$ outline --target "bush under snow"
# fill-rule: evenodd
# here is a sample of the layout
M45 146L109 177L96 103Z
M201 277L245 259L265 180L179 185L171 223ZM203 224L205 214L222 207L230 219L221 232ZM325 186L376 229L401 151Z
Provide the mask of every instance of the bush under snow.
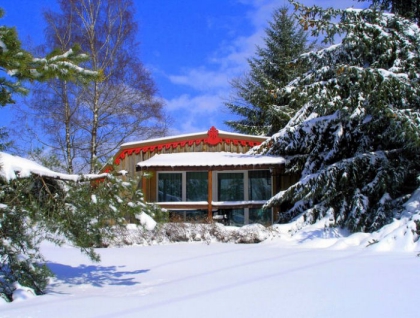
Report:
M110 246L139 245L148 245L165 244L179 242L202 242L209 244L213 242L234 243L258 243L269 240L281 240L294 242L306 247L333 247L337 249L344 249L351 246L357 246L378 251L395 251L420 252L419 239L420 233L420 190L419 188L406 204L402 216L379 230L372 233L364 233L358 232L353 234L348 230L334 225L327 216L313 224L309 224L301 217L287 224L276 224L268 227L258 224L246 225L242 227L225 226L219 223L209 224L183 223L170 223L158 224L153 230L149 231L142 226L131 224L125 229L119 231L112 242L106 242Z

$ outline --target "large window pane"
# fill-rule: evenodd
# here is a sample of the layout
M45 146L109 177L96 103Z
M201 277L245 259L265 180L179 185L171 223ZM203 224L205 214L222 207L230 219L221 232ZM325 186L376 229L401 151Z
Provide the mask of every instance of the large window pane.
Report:
M208 201L208 172L186 172L186 197L187 201Z
M262 208L258 209L249 209L249 222L250 224L257 223L264 225L270 225L272 222L271 217L272 219L272 211L271 209L267 209L263 210Z
M220 210L222 214L226 215L227 217L227 223L232 226L241 226L245 224L245 211L242 207L238 209Z
M158 201L161 202L182 201L182 173L158 173Z
M218 173L218 201L240 201L244 200L244 173Z
M271 178L269 170L257 170L255 171L249 171L249 185L248 190L249 200L267 200L271 198Z

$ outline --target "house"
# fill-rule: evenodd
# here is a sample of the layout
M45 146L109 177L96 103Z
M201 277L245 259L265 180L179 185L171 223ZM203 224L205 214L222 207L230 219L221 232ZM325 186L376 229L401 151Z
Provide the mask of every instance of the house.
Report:
M241 134L220 131L212 127L206 132L175 136L123 144L115 157L114 162L118 170L126 170L131 177L137 175L141 177L140 186L147 202L156 202L162 207L168 210L172 221L193 221L202 222L210 220L216 220L232 225L242 225L252 223L271 224L275 221L278 211L261 209L265 202L280 190L286 188L294 176L284 176L284 158L278 157L245 154L248 150L266 140L266 137Z

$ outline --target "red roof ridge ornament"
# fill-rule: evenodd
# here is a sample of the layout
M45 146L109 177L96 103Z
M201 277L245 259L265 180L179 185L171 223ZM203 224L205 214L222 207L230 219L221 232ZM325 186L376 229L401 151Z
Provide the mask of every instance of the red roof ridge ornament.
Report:
M213 125L208 131L207 135L208 135L207 143L211 145L215 145L221 142L222 140L223 139L219 138L219 132Z
M245 147L248 146L252 147L261 144L262 141L246 138L250 136L244 135L232 134L224 132L222 139L219 135L219 130L212 126L207 133L207 139L202 131L199 135L194 135L188 139L174 140L173 136L170 140L161 140L149 145L136 145L135 147L123 149L117 154L114 160L116 165L120 165L121 161L126 159L125 158L134 154L139 155L140 153L155 152L159 152L163 150L167 151L171 149L177 151L178 146L183 149L187 144L189 147L198 146L202 143L214 146L223 143L236 146L240 145ZM194 152L199 150L190 149L189 151Z

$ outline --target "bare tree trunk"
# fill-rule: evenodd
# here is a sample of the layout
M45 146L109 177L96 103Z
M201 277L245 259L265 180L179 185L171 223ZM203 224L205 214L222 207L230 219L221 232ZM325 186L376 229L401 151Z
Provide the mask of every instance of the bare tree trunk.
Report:
M90 59L84 66L101 73L101 79L86 85L82 83L63 83L63 90L53 82L46 90L48 94L38 94L36 108L45 113L53 113L58 116L43 116L47 119L44 137L48 136L59 154L61 161L66 163L68 172L95 171L98 163L105 162L122 143L134 139L144 139L166 135L167 127L166 116L163 110L164 105L161 99L155 96L157 92L153 80L138 58L138 44L136 40L137 24L134 20L134 0L57 0L60 6L60 13L46 11L48 46L66 48L72 43L77 43ZM49 109L44 109L45 101L50 105ZM47 129L54 124L57 129Z
M73 168L72 151L71 136L71 119L72 113L70 108L68 94L67 89L68 89L66 81L63 81L62 94L62 104L64 105L65 111L65 116L64 120L65 128L65 140L66 150L65 150L67 166L67 171L69 174L73 174L74 169Z
M90 173L96 173L95 168L97 160L97 140L99 121L99 95L98 84L96 81L94 84L94 91L93 110L92 108L93 116L92 122L91 137L90 162Z

